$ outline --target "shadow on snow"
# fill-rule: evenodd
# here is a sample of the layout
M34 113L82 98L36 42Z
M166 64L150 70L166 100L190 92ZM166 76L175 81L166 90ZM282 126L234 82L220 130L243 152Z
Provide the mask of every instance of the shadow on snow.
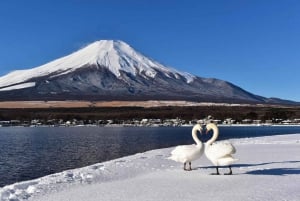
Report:
M300 174L300 168L273 168L269 169L255 170L247 172L246 173L246 174L259 175L278 175L282 176L287 175L293 175Z
M287 175L293 175L300 174L300 165L299 167L291 168L284 168L286 167L278 168L267 168L256 170L252 170L244 173L244 174L257 175L278 175L282 176ZM290 164L295 163L300 163L300 161L283 161L281 162L270 162L254 164L235 164L231 166L232 168L251 167L267 165L273 164L277 164L290 163ZM196 170L202 168L215 168L215 166L206 166L204 167L198 167L193 170ZM227 166L223 166L225 167L219 167L222 168L227 168Z

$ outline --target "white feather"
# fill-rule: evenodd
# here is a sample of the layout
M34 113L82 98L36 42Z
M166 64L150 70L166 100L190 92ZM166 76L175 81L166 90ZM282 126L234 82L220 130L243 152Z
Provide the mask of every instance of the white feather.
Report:
M233 157L232 154L236 153L236 150L234 146L228 141L222 141L214 143L218 136L219 132L217 126L211 123L206 125L207 130L213 130L213 137L206 143L205 144L205 153L208 159L216 166L225 166L229 165L238 160Z
M201 157L204 151L202 142L201 142L197 136L197 131L200 131L201 133L202 127L198 124L194 126L192 132L192 136L196 144L188 145L182 145L175 147L175 149L171 152L171 156L168 158L177 162L185 163L193 161Z

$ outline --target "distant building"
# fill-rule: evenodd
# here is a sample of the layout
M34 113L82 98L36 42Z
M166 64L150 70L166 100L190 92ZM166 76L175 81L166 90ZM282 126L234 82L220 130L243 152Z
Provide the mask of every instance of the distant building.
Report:
M250 124L254 121L251 119L245 119L241 121L243 122L241 123L246 124Z

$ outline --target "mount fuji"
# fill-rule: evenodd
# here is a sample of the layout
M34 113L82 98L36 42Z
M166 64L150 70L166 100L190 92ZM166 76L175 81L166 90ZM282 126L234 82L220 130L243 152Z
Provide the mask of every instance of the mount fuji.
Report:
M26 70L18 70L0 77L0 100L92 100L178 100L216 102L247 103L290 103L292 102L279 99L270 99L250 93L231 83L222 80L210 78L203 78L186 73L163 65L151 59L136 51L130 46L124 42L116 40L99 40L67 56L55 60L41 66Z

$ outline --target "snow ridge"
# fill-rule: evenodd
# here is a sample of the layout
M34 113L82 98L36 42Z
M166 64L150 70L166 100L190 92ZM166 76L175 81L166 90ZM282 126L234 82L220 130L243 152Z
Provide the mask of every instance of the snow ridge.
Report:
M135 76L138 74L143 75L150 78L154 78L159 71L168 77L174 77L179 80L180 76L185 77L187 84L193 81L195 77L188 73L184 73L165 66L147 57L136 51L130 46L123 41L115 40L101 40L93 43L67 56L55 60L41 66L26 70L20 70L14 71L0 78L0 87L6 87L27 81L33 78L45 76L52 74L53 76L57 76L71 72L89 65L98 65L106 67L118 78L121 76L121 71L129 73Z
M11 90L20 89L32 87L34 87L36 83L34 82L27 82L29 83L24 83L11 86L2 88L1 87L0 91L7 91Z

